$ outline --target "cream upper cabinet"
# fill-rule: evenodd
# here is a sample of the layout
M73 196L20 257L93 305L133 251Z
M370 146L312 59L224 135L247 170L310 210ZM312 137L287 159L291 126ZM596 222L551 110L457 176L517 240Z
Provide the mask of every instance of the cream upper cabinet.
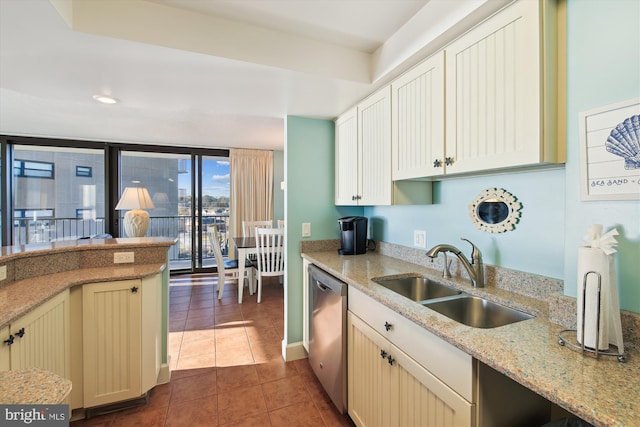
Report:
M519 0L474 28L446 47L446 153L447 173L463 173L537 164L547 162L565 161L557 152L555 83L555 33L554 12L546 2Z
M392 82L391 86L392 136L392 180L414 179L444 174L445 117L444 112L445 98L444 51L440 51Z
M357 205L358 201L356 197L358 194L359 172L358 165L359 160L358 155L358 140L357 107L355 107L340 116L335 123L335 205Z
M335 201L336 205L390 205L392 200L391 161L391 142L390 123L391 119L390 100L390 87L387 86L364 100L354 108L341 115L336 121L336 186Z
M364 100L358 106L358 139L360 179L358 201L360 205L390 205L392 201L391 156L391 127L390 87L387 86Z
M70 347L69 324L69 291L66 290L13 322L1 330L2 348L0 352L0 370L13 370L30 368L34 367L44 369L66 378L70 378Z

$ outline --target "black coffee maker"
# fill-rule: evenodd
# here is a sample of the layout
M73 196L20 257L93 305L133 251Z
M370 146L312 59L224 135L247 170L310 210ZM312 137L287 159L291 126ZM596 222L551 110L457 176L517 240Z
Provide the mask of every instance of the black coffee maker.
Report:
M337 251L342 255L351 255L364 254L367 249L367 233L368 221L366 217L354 216L345 217L338 220L341 237L341 248Z

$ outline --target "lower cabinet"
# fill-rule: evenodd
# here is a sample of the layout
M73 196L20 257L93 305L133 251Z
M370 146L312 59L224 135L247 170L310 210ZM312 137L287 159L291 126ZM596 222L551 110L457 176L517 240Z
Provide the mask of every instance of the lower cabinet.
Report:
M69 345L70 341L69 324L69 291L66 290L0 330L0 337L2 341L0 351L0 370L14 370L30 368L39 368L47 370L66 378L70 378L70 358Z
M401 426L446 427L463 426L468 427L472 425L474 405L468 402L362 320L351 312L348 312L348 402L349 414L357 426Z
M156 384L161 362L161 320L161 293L160 274L152 278L88 284L82 287L82 315L83 407L88 408L140 397Z

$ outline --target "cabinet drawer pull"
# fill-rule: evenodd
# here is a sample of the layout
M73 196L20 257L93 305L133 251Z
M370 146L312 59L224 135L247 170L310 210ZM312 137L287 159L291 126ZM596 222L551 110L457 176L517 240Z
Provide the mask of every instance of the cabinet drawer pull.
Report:
M25 329L23 328L21 328L16 334L17 336L21 338L23 337L25 333Z
M130 289L132 293L135 293L133 294L137 293L138 289L139 288L135 286Z
M9 346L13 344L14 342L14 336L12 335L10 335L9 338L3 341L5 344Z
M387 332L391 330L393 326L393 325L388 322L385 322L384 326Z
M395 359L393 359L391 355L389 355L387 356L387 360L389 364L389 365L393 366L394 361L395 363Z

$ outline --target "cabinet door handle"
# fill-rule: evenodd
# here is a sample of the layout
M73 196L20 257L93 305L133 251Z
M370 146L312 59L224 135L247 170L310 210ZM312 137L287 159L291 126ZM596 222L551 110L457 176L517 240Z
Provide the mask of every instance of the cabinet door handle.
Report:
M135 286L130 289L132 293L135 293L133 294L137 293L138 289L139 288Z
M385 350L381 349L380 351L380 355L382 359L383 359L387 358L388 354Z
M3 342L7 345L9 346L13 344L14 342L14 336L10 334L8 339L4 340Z
M393 326L393 325L388 322L385 322L384 326L387 332L391 330Z
M389 365L393 366L394 361L395 363L395 359L393 359L391 355L389 355L387 356L387 360L389 364Z
M16 335L21 338L25 335L25 330L26 329L22 328L16 333Z
M433 167L435 168L439 168L442 167L442 160L438 159L435 159L433 163Z
M452 165L454 162L454 158L452 157L446 157L445 160L445 164L448 166Z

